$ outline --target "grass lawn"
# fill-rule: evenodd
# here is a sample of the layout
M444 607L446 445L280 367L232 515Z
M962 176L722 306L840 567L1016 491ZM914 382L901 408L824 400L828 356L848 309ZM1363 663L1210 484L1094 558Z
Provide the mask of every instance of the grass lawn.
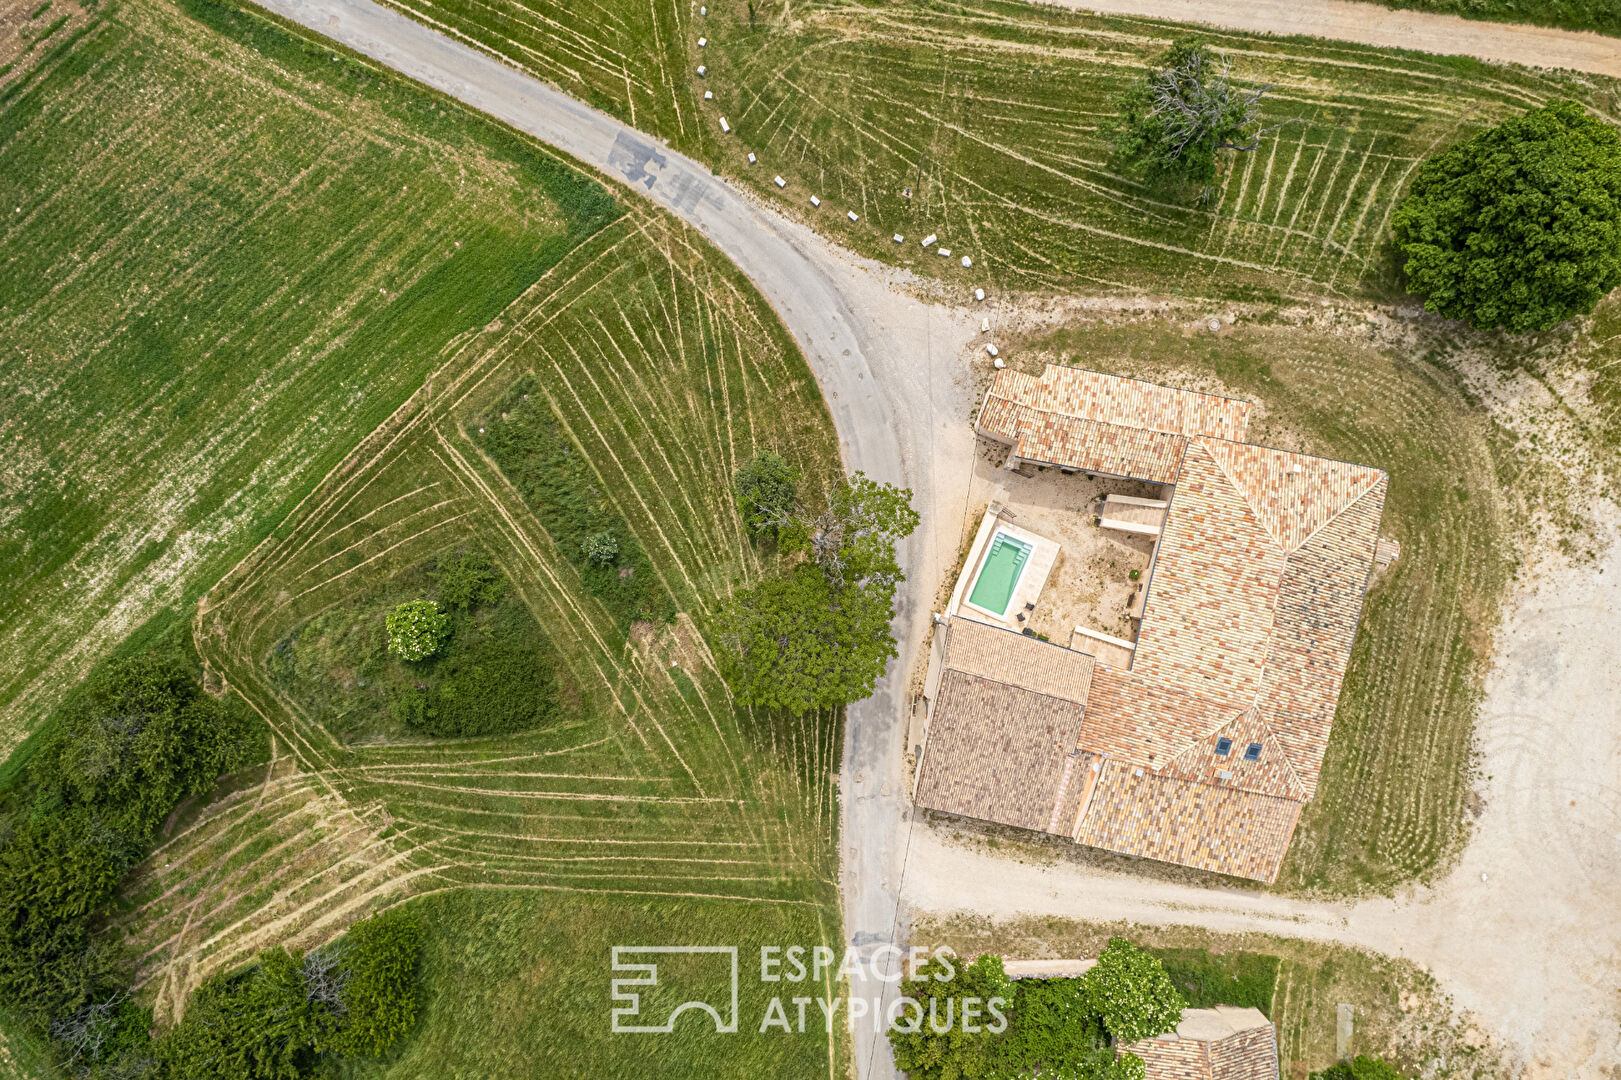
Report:
M1396 293L1395 264L1386 244L1388 218L1413 169L1438 148L1553 96L1570 95L1621 116L1614 83L1310 39L1287 40L1129 18L1076 14L1009 0L978 3L715 0L704 17L694 7L607 0L587 8L544 0L388 0L405 12L481 46L709 162L771 203L861 253L941 278L956 289L992 283L1023 289L1150 290L1239 297L1307 296L1387 297ZM1237 80L1274 86L1264 111L1267 125L1281 125L1257 152L1237 156L1204 206L1148 189L1111 164L1107 130L1119 93L1175 39L1190 33L1228 56ZM917 245L929 234L952 252L948 259ZM629 72L658 72L644 84ZM721 135L721 116L736 134Z
M48 711L61 689L160 607L185 607L271 528L352 445L396 409L460 336L485 324L615 211L606 192L545 151L394 78L205 0L114 3L0 93L0 393L6 403L0 501L0 643L9 661L0 680L0 752L10 751Z
M1305 1080L1309 1072L1327 1067L1336 1060L1336 1006L1342 1002L1355 1007L1351 1054L1365 1053L1388 1058L1413 1074L1445 1063L1438 1076L1491 1080L1506 1074L1501 1060L1460 1020L1432 978L1410 963L1341 946L1259 934L1220 934L1197 928L1091 923L1039 917L998 923L978 918L926 916L915 925L915 940L932 946L948 945L967 957L990 951L1012 958L1097 956L1111 936L1123 936L1170 960L1167 965L1173 976L1192 965L1208 970L1275 967L1276 979L1267 1013L1279 1033L1280 1075L1287 1080ZM1191 1000L1196 1008L1214 1002Z
M1307 806L1279 877L1279 888L1352 893L1426 877L1458 849L1470 780L1472 723L1496 612L1512 569L1509 545L1514 498L1501 471L1516 467L1483 409L1466 398L1445 366L1424 359L1380 350L1369 342L1366 330L1241 321L1217 335L1186 325L1173 316L1128 316L1080 321L1009 345L1006 352L1031 371L1049 359L1189 386L1209 385L1263 404L1249 429L1254 441L1381 467L1391 475L1381 533L1401 542L1401 558L1369 591L1316 798Z

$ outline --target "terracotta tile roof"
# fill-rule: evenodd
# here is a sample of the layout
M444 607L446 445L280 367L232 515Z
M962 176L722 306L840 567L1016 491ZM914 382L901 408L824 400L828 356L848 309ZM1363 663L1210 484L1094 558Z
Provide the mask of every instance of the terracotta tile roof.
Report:
M1314 796L1346 668L1349 663L1372 562L1387 485L1384 476L1345 511L1291 553L1280 583L1279 597L1265 667L1265 685L1258 701L1260 709L1301 779L1307 799Z
M1086 750L1161 768L1191 744L1229 723L1252 705L1242 701L1201 696L1164 681L1147 679L1136 672L1098 666L1093 671L1085 721L1082 728L1081 745Z
M1047 830L1063 790L1067 768L1072 768L1084 706L1081 702L1042 694L965 672L946 669L932 711L927 745L914 798L918 806L1034 830Z
M1012 443L1019 457L1175 485L1152 567L1140 631L1128 671L1089 662L1083 677L1055 657L1075 654L990 627L963 630L948 649L947 668L997 681L1008 691L1052 696L1085 706L1077 718L1080 756L1044 765L1031 776L1048 802L990 814L954 811L1004 821L1019 815L1032 827L1071 832L1077 842L1234 875L1273 881L1304 802L1313 797L1374 562L1387 479L1378 469L1244 444L1249 404L1071 368L1049 367L1040 378L1004 370L997 375L980 414L977 430ZM989 690L953 706L989 714ZM1259 761L1243 760L1250 743L1261 744ZM1215 753L1222 738L1233 740L1227 756Z
M1279 1074L1275 1030L1265 1016L1255 1009L1218 1006L1211 1009L1184 1009L1177 1031L1128 1045L1122 1049L1143 1059L1145 1066L1145 1080L1277 1080Z
M1073 839L1088 846L1269 882L1274 881L1303 804L1295 800L1164 776L1124 761L1105 761L1092 801Z
M1260 692L1277 597L1286 559L1201 439L1193 441L1186 454L1152 570L1132 672L1152 680L1160 680L1208 696L1252 703Z
M1095 662L1090 656L969 618L957 616L948 623L944 668L976 675L1038 693L1082 703L1087 702Z
M1377 469L1253 445L1213 440L1200 440L1205 449L1217 461L1275 544L1285 553L1293 552L1302 542L1368 492L1385 475Z
M1017 456L1072 468L1164 483L1174 482L1188 436L1201 435L1240 440L1247 425L1249 403L1080 369L1049 366L1039 379L1006 369L998 373L988 394L976 430L1014 444Z
M1290 756L1261 717L1258 709L1251 709L1179 753L1159 771L1162 775L1304 801L1307 797L1306 790L1291 762ZM1249 747L1260 746L1259 757L1252 761L1247 758ZM1226 739L1226 754L1219 752Z

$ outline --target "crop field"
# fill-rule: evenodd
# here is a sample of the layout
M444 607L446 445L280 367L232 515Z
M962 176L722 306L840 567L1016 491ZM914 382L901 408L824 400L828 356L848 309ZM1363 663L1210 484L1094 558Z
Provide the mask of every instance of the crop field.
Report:
M59 690L157 610L189 604L272 527L345 452L398 407L458 337L487 323L569 249L616 212L608 193L544 151L371 68L306 44L263 21L199 0L184 10L147 0L113 7L0 95L0 389L5 401L0 507L0 754L9 752L48 711Z
M140 982L167 1016L198 981L272 943L315 944L372 910L422 896L452 939L431 970L430 1028L396 1075L461 1075L492 1054L531 1054L540 1072L645 1075L645 1045L608 1034L608 946L618 944L837 943L840 939L833 849L836 809L832 780L842 736L836 713L793 720L734 707L703 634L729 592L776 564L746 538L729 489L735 465L768 445L800 464L812 486L828 483L838 465L832 430L813 378L770 311L731 266L667 219L634 207L561 260L499 318L465 341L410 399L338 466L256 550L207 594L194 633L210 671L251 703L273 730L274 758L261 778L184 820L127 884L124 927L142 959ZM346 744L332 733L330 710L281 692L266 665L277 645L313 616L345 606L437 553L474 541L488 551L557 653L577 701L554 721L521 735L431 740L408 733ZM628 621L587 587L580 569L483 446L506 415L513 387L524 388L590 470L585 484L604 493L677 613L673 619ZM762 1075L826 1075L842 1052L825 1037L697 1040L693 1075L742 1055ZM530 1025L534 1046L494 1045L464 1012L471 994ZM490 965L492 983L457 975L462 964ZM536 928L512 940L509 922Z
M1326 1068L1336 1061L1336 1006L1343 1002L1355 1006L1352 1053L1368 1053L1398 1062L1413 1076L1442 1061L1445 1076L1484 1080L1509 1074L1491 1048L1479 1045L1479 1031L1463 1021L1429 975L1406 960L1378 956L1347 947L1260 934L1220 934L1196 928L1092 923L1052 918L1030 918L1000 922L957 916L924 915L916 925L917 941L950 946L966 957L990 951L1012 958L1097 956L1111 936L1122 935L1147 948L1185 961L1202 956L1212 966L1275 959L1276 977L1269 1007L1262 1007L1277 1029L1281 1077L1304 1079L1310 1071ZM1228 1002L1243 1002L1243 988L1234 984Z
M1515 496L1506 485L1490 418L1460 392L1456 378L1434 362L1379 350L1361 332L1241 322L1220 334L1188 333L1173 319L1151 318L1124 324L1084 323L1030 341L1028 365L1065 359L1099 369L1195 386L1215 375L1221 389L1263 403L1264 411L1250 426L1251 439L1384 468L1391 478L1380 534L1400 541L1401 559L1377 579L1367 599L1328 749L1320 792L1306 808L1279 877L1279 888L1347 893L1384 889L1433 873L1460 847L1471 774L1471 729L1496 613L1509 577Z
M1237 155L1204 206L1175 201L1123 174L1110 162L1107 128L1120 93L1185 29L1147 20L1076 15L1017 2L960 3L715 0L704 17L689 5L603 0L565 18L543 0L389 0L404 11L475 43L706 160L796 217L860 252L965 286L993 281L1022 289L1149 289L1206 295L1367 297L1393 292L1396 267L1385 245L1389 216L1412 171L1435 149L1556 95L1574 96L1621 117L1616 87L1461 60L1303 39L1287 41L1200 28L1196 33L1230 60L1235 80L1272 85L1263 116L1272 131L1259 151ZM686 105L653 112L646 88L607 75L630 55L624 42L653 18L660 27L656 47L683 79L670 93ZM602 72L587 92L555 72L561 62ZM948 259L916 246L928 234L952 252ZM735 134L720 134L723 115Z

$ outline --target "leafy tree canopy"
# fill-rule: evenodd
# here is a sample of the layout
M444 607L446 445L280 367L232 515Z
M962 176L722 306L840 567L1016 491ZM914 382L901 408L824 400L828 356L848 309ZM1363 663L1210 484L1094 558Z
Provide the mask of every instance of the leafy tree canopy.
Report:
M783 708L796 713L818 708L836 708L870 695L888 660L898 654L890 629L894 587L833 584L817 565L805 562L785 576L767 579L735 595L726 615L722 636L730 661L728 677L740 700L749 705Z
M1574 315L1589 313L1621 280L1621 140L1614 127L1591 116L1574 101L1554 101L1454 146L1419 168L1410 192L1393 215L1393 228L1411 290L1425 297L1427 309L1450 318L1465 319L1478 328L1506 327L1517 332L1542 331Z
M804 512L784 531L783 544L788 549L808 552L836 586L851 582L871 583L890 590L904 578L896 558L895 545L916 529L920 517L910 504L910 490L875 481L858 471L828 493L824 508L813 516Z
M1264 131L1260 126L1260 100L1270 87L1238 88L1231 85L1227 66L1201 44L1185 41L1174 44L1153 70L1136 82L1121 96L1113 143L1116 153L1151 179L1168 178L1204 186L1216 179L1219 151L1249 152L1259 148Z
M261 953L257 964L246 971L217 976L194 992L181 1024L156 1044L164 1078L197 1080L298 1080L314 1072L317 1044L335 1031L338 1021L330 1007L307 997L300 958L279 947Z
M734 479L734 491L746 525L754 533L772 535L790 520L797 506L797 489L799 474L783 457L770 450L763 450L737 469Z
M338 953L339 1005L343 1020L341 1025L323 1047L341 1054L383 1056L414 1027L418 1010L418 987L416 970L423 939L422 924L412 911L395 909L351 926Z
M1111 939L1094 966L1082 979L1091 998L1091 1006L1117 1044L1128 1044L1173 1030L1179 1022L1185 1001L1170 980L1158 959L1120 936Z
M0 818L0 1000L41 1029L110 998L122 982L118 948L90 931L93 918L108 906L119 878L145 853L162 821L179 801L207 790L219 775L243 766L254 746L254 728L245 710L204 693L191 658L172 645L152 649L100 669L57 712L52 731L8 798L9 812Z
M889 1034L896 1066L913 1080L975 1080L1005 1075L999 1051L1000 1032L988 1030L994 1025L1005 1030L1005 1023L997 1024L986 1003L1000 997L1004 1014L1014 995L1013 985L1004 972L1001 957L987 954L967 965L931 960L917 969L917 980L901 982L901 994L918 1002L919 1009L915 1016L908 1012L896 1017L900 1024L909 1027L912 1019L919 1021L915 1033L894 1025ZM978 999L981 1016L973 1025L964 1025L961 1012L967 999Z
M385 616L389 651L412 663L423 660L437 652L447 635L450 621L448 615L441 613L435 601L421 599L400 604Z

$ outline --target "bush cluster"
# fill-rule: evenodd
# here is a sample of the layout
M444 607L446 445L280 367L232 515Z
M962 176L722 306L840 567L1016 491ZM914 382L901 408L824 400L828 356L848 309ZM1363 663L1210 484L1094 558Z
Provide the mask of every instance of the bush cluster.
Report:
M936 959L918 970L928 981L903 983L906 995L920 1002L923 1022L915 1033L892 1028L890 1035L897 1066L913 1080L1021 1080L1034 1077L1055 1077L1061 1080L1143 1080L1143 1059L1122 1050L1125 1045L1175 1029L1185 1004L1155 957L1122 938L1113 938L1092 969L1079 979L1009 980L998 956L985 955L951 973ZM961 1022L943 1023L964 998L1004 998L1005 1030L995 1033L983 1012L981 1031L965 1031ZM928 1022L932 1015L945 1030L937 1032ZM944 981L932 979L936 972L952 976Z
M422 928L412 913L394 910L352 926L346 937L327 949L307 956L278 947L262 952L252 967L216 976L195 992L179 1025L153 1044L153 1080L294 1080L315 1076L325 1055L383 1057L413 1028L418 1010L416 969L422 942Z
M125 1052L130 1031L145 1032L141 1013L126 1001L127 965L117 946L96 931L96 919L110 908L118 882L150 848L164 820L180 801L208 790L219 776L247 764L258 745L258 730L241 704L215 699L202 690L197 665L176 636L98 670L56 713L38 750L6 794L0 817L0 999L26 1022L57 1037L67 1059Z
M400 604L387 614L386 621L389 651L409 663L421 661L435 654L449 634L449 616L441 611L433 600L419 599Z

